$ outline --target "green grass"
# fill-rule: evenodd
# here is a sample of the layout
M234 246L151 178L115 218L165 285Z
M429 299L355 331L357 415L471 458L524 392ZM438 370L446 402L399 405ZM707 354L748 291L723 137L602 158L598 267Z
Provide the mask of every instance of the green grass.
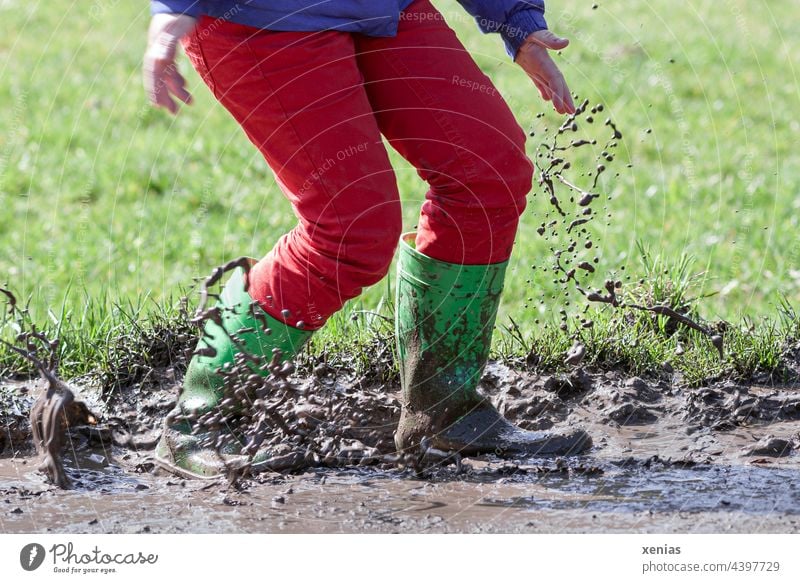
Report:
M67 369L78 375L101 362L104 344L129 321L176 314L174 299L214 266L239 255L262 256L295 219L261 157L182 58L197 103L175 119L146 105L138 72L148 19L147 2L12 1L0 3L5 32L0 41L0 281L30 301L31 318L45 326L61 326ZM694 259L669 283L679 287L692 278L693 309L708 320L725 319L746 332L748 321L765 333L740 335L741 370L770 361L790 332L781 301L796 306L800 300L800 157L796 153L799 126L795 114L800 87L793 57L800 48L792 23L800 19L800 6L763 0L629 2L608 0L592 11L591 4L549 2L550 26L574 41L558 60L575 92L604 105L625 135L617 151L621 176L608 175L603 183L610 217L591 226L601 257L598 282L610 271L630 278L655 277L659 269L640 260L639 243L673 270L682 257ZM524 352L518 336L547 355L571 341L557 327L559 309L583 310L574 292L568 307L543 268L551 264L550 244L535 232L549 204L542 195L532 196L521 226L499 323L518 332L498 336L498 348ZM510 103L524 129L536 131L529 144L531 155L545 129L554 130L560 122L504 52L498 37L480 35L455 2L437 4ZM660 362L672 343L644 339L659 332L644 325L618 328L620 317L601 312L591 333L592 354L636 362ZM414 224L424 186L394 152L407 226ZM370 289L353 307L370 311L391 298L386 281ZM346 314L334 321L320 342L338 341L356 326ZM587 149L574 159L574 167L590 167L596 154ZM645 288L661 295L655 283Z
M518 367L554 372L565 371L564 355L574 342L581 342L587 350L583 365L633 374L658 374L666 370L679 372L684 383L695 386L720 378L750 381L757 375L776 383L798 383L795 353L800 346L800 313L785 297L775 318L745 319L737 324L720 321L704 324L724 338L724 355L722 359L707 336L651 312L636 310L593 309L589 313L594 325L586 329L573 319L563 326L550 321L525 332L512 317L499 327L492 356ZM28 310L0 318L0 331L11 342L15 331L29 330L32 322L49 338L59 338L60 374L65 378L81 377L84 382L98 383L108 395L117 388L138 384L172 366L179 374L184 370L198 334L191 322L191 307L182 299L158 303L140 299L138 303L106 305L87 297L81 311L70 311L65 307L42 321L35 321ZM393 340L393 306L391 300L370 308L357 300L330 320L324 332L314 336L297 362L308 373L320 364L347 369L367 379L389 381L398 379ZM692 261L685 257L673 263L641 252L646 269L659 268L658 274L623 288L622 302L642 302L643 298L686 314L695 315L697 306L697 278L691 276ZM32 374L34 368L17 354L0 344L0 377Z

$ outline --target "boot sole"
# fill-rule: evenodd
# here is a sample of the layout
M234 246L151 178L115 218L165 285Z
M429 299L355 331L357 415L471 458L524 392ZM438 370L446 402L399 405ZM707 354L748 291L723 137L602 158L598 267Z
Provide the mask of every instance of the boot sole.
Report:
M223 474L212 475L210 476L196 473L186 469L182 468L167 460L154 455L154 456L149 459L159 468L172 474L185 479L198 480L206 480L210 481L217 480L224 478Z
M187 469L176 464L173 460L171 454L168 458L164 453L164 450L171 453L169 447L165 442L165 436L163 433L150 460L160 468L172 474L186 479L209 480L217 480L225 475L221 472L214 474L203 474ZM165 428L165 432L171 430Z
M580 428L566 434L525 431L515 426L504 418L488 403L483 402L467 413L448 425L433 423L427 414L403 414L396 435L396 445L399 451L413 450L418 446L421 439L427 435L431 440L431 446L444 451L453 451L466 456L488 454L495 454L502 457L545 456L568 456L579 455L590 449L593 444L591 437Z

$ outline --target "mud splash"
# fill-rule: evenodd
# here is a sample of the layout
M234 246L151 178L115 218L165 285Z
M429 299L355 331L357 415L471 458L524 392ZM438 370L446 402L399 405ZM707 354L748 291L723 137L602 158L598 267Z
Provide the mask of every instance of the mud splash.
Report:
M292 361L283 362L279 351L266 355L250 353L239 336L249 330L230 333L223 326L224 311L232 309L219 303L211 305L209 301L220 297L210 290L220 282L225 273L239 268L248 273L253 262L242 257L217 268L201 285L201 298L193 322L206 335L206 323L213 322L216 330L226 334L237 350L233 365L215 373L223 378L222 397L218 405L202 415L183 415L177 409L170 414L168 422L187 421L193 426L193 433L203 436L203 446L215 449L222 460L224 451L236 444L248 461L225 461L228 478L231 483L251 474L266 471L298 471L306 468L381 464L418 465L429 458L428 448L416 455L394 454L393 433L400 405L383 391L358 385L346 390L337 384L309 389L307 384L291 378L296 368ZM256 320L263 314L254 301L249 308ZM194 353L214 356L210 344ZM316 367L316 376L325 375L325 368ZM261 454L259 463L251 463L257 453ZM270 333L266 322L262 326Z
M461 466L429 464L422 472L375 461L358 465L333 457L288 473L267 472L241 479L233 487L226 481L196 482L154 473L149 456L159 424L173 405L178 384L174 380L157 391L122 393L107 404L96 427L71 428L63 468L74 489L62 492L49 484L26 456L32 442L18 443L0 462L0 527L5 532L193 532L795 532L800 531L800 395L796 388L723 382L693 390L683 387L677 374L643 379L583 367L564 374L545 375L490 363L480 389L509 418L530 430L580 423L594 436L596 445L588 455L573 459L521 459L506 461L487 456L462 461ZM327 406L342 414L358 408L368 423L343 429L356 432L365 428L378 439L389 439L397 419L397 386L364 381L345 370L327 368L314 375L289 375L299 394L317 395L325 404L301 417L310 425L327 423ZM108 419L127 420L128 445L110 425ZM80 387L93 408L99 389ZM354 433L368 448L377 443L360 433ZM310 404L302 398L291 405L305 407Z
M592 106L586 98L549 138L539 143L534 158L538 179L536 184L555 211L555 219L547 215L536 231L552 243L553 262L551 267L565 299L569 297L570 285L588 302L607 305L621 311L647 312L670 319L676 325L681 325L705 335L723 358L723 337L688 314L688 306L646 305L625 299L622 280L611 277L605 279L602 289L590 290L583 279L598 275L600 266L599 248L588 227L597 215L592 205L596 200L612 198L598 190L600 177L618 160L614 152L624 136L610 117L606 118L603 126L611 131L604 144L598 148L598 139L591 137L572 139L566 137L578 132L584 124L594 124L594 116L604 112L605 106L601 103ZM570 158L577 150L587 146L600 151L595 157L595 169L573 178L568 172L577 172L577 166ZM577 330L591 328L594 322L589 318L580 315ZM569 328L568 312L562 308L560 328L566 332ZM581 351L580 332L574 334L575 344L574 351ZM579 181L591 178L591 186L579 187ZM574 364L572 354L566 354L567 364ZM570 199L564 201L563 188Z
M30 427L35 448L41 462L38 469L46 474L49 481L64 490L70 486L62 461L62 452L67 440L67 429L72 426L96 424L96 419L84 403L76 399L73 390L57 376L59 341L50 339L36 329L36 325L26 323L24 311L18 307L16 297L9 291L0 287L0 292L7 298L9 315L14 319L18 331L16 342L22 346L15 345L0 339L2 343L32 363L38 371L45 385L30 410Z

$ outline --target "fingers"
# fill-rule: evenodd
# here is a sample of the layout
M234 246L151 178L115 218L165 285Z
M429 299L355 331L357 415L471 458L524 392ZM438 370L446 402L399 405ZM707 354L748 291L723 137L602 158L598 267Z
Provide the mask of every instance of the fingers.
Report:
M550 56L547 49L537 42L529 42L520 49L515 61L525 70L536 86L544 100L551 101L557 112L561 114L571 114L575 112L575 106L567 84L560 70Z
M538 71L528 71L529 76L538 90L543 100L548 101L552 101L554 107L559 114L572 114L576 110L569 89L563 76L554 64L553 67L545 67Z
M143 69L143 79L146 92L149 100L152 105L166 109L171 113L175 114L177 111L177 106L171 98L167 88L165 74L167 66L163 60L159 59L154 59L146 57Z
M166 79L166 84L169 91L185 104L191 105L192 101L192 96L185 87L185 80L177 70L178 69L173 67L172 72Z
M564 114L575 114L575 107L570 90L563 75L559 69L554 65L555 69L553 83L557 89L553 92L558 96L557 100L558 104L556 108L559 113ZM554 103L557 101L554 98Z
M544 101L552 101L552 93L549 88L545 85L540 83L535 83L540 93L540 95Z
M546 29L535 32L528 37L531 41L545 48L552 50L561 50L569 45L569 40L565 38L557 36L549 30Z
M571 114L575 112L575 108L570 91L562 74L556 69L554 75L550 78L549 83L551 89L553 105L558 113L563 114Z
M559 114L571 114L575 113L575 105L568 87L563 77L559 73L558 76L545 79L540 78L530 75L540 93L543 100L548 101L552 101L554 107Z
M562 98L562 102L564 109L563 113L571 115L576 112L576 108L570 91L568 86L562 75L562 89L561 94Z
M540 77L531 74L530 77L534 83L538 90L542 99L546 101L551 101L552 97L552 93L550 89L545 80Z
M559 114L573 114L575 111L575 107L571 97L566 86L553 94L553 100L554 107Z
M176 49L178 42L196 27L197 22L195 18L178 14L155 14L151 20L148 36L148 45L143 64L143 81L150 102L155 106L164 108L174 115L178 112L178 104L173 100L173 96L187 105L192 104L192 97L185 87L186 83L178 71L175 62Z
M155 59L146 57L143 69L143 76L144 84L150 103L157 107L162 107L174 115L178 112L178 104L171 98L174 96L187 105L191 105L192 97L185 87L185 79L180 75L174 62L164 59Z

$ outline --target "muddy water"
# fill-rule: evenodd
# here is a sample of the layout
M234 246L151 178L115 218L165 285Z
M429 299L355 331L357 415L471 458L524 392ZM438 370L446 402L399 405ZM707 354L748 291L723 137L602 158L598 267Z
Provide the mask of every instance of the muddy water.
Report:
M580 424L592 434L596 445L587 456L568 460L536 459L506 461L490 458L468 459L459 474L454 466L429 468L420 478L411 471L383 467L317 468L298 475L262 474L232 489L223 481L190 481L153 473L149 450L95 445L84 439L71 440L63 462L74 489L61 492L45 482L30 454L0 458L0 532L798 532L800 521L800 397L794 387L741 386L730 382L697 389L684 389L664 379L629 379L610 373L577 370L567 375L539 375L517 371L495 364L488 368L481 388L506 415L526 427L543 428Z
M364 469L343 471L329 470L295 476L281 476L250 483L242 491L230 490L220 482L189 482L151 474L131 475L115 463L101 471L90 469L70 472L78 487L65 493L45 486L41 478L20 462L5 460L0 463L2 484L0 526L4 532L113 532L577 532L797 532L800 519L800 479L796 468L770 468L741 465L710 465L691 468L643 466L641 462L605 463L589 472L567 470L541 473L543 466L533 461L513 466L497 462L472 462L473 470L460 477L445 469L423 481L400 473Z

